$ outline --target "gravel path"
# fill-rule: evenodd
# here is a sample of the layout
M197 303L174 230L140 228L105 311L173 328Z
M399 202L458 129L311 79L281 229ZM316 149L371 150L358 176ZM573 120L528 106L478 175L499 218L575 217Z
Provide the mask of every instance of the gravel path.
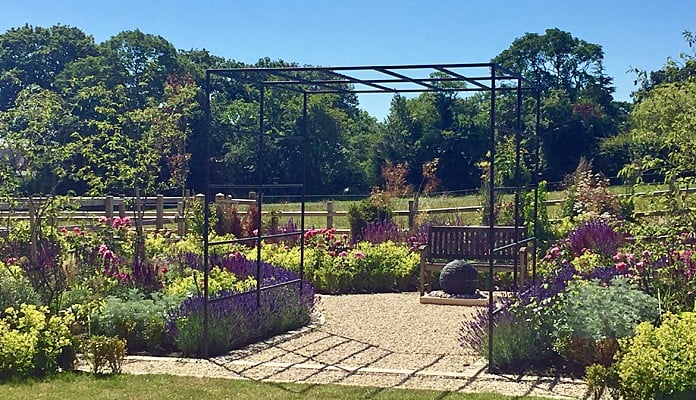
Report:
M382 294L334 296L319 296L317 321L309 327L209 360L133 356L128 358L123 368L125 373L164 373L176 375L264 380L282 382L329 383L366 386L427 389L472 392L496 392L511 395L530 395L565 398L589 398L585 384L578 380L486 374L486 361L459 346L458 339L462 321L472 315L478 309L470 307L419 304L417 293L390 293Z

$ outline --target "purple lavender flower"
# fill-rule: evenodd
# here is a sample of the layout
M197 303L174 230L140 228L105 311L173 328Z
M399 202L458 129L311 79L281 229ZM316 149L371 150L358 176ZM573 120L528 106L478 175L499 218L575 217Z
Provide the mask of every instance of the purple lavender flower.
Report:
M586 250L590 250L598 254L609 257L615 254L619 246L623 243L624 239L622 235L618 233L606 222L602 220L596 219L586 223L574 230L569 235L569 240L571 248L574 254L578 255L583 254Z

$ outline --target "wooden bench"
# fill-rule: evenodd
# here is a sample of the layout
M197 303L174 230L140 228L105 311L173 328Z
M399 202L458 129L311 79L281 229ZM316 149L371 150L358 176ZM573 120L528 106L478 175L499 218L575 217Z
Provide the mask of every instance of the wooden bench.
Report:
M480 272L489 272L489 238L490 226L431 226L428 233L428 243L420 248L421 257L419 287L421 296L430 291L432 272L441 270L448 262L460 259L468 261ZM522 288L527 272L528 252L526 246L511 246L493 254L494 271L517 271L517 286ZM494 226L494 247L497 248L523 240L525 236L525 228L510 226Z

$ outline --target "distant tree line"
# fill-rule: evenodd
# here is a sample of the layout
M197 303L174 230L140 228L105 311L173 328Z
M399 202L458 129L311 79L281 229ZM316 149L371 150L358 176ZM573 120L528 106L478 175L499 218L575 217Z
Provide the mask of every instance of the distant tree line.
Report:
M137 31L125 31L99 44L78 28L60 25L45 28L26 25L0 33L0 191L6 194L132 194L136 191L179 192L185 188L203 191L206 123L202 105L205 100L202 88L207 68L297 66L291 62L262 58L253 66L216 56L205 50L178 50L163 37ZM269 182L298 182L304 169L310 194L367 193L371 187L384 184L383 169L398 165L404 170L404 186L421 187L424 167L436 178L442 191L479 188L487 157L489 93L463 96L449 92L423 94L413 98L393 96L388 117L381 123L359 107L357 96L350 93L311 95L308 104L308 143L302 141L302 97L292 92L269 90L265 99L266 139L261 172ZM543 34L526 33L493 60L542 86L540 131L542 178L556 182L573 170L581 158L594 160L594 166L610 177L638 162L660 173L665 173L644 157L662 148L662 166L666 165L671 150L659 147L660 139L645 133L648 107L664 107L657 103L666 85L685 85L693 80L693 57L686 56L683 63L671 62L658 72L638 74L643 79L636 96L636 104L613 101L612 78L604 73L602 48L557 29L549 29ZM255 86L216 78L211 96L213 181L248 183L257 180L255 132L258 128L259 92ZM515 95L499 95L497 127L515 127ZM499 158L511 157L510 129L499 129ZM523 125L527 131L534 129L533 99L524 100ZM304 145L308 156L305 164L298 155ZM670 143L687 148L682 139L676 138ZM532 154L523 153L523 159L528 165ZM685 33L689 45L693 44L692 35ZM679 127L687 136L689 127Z

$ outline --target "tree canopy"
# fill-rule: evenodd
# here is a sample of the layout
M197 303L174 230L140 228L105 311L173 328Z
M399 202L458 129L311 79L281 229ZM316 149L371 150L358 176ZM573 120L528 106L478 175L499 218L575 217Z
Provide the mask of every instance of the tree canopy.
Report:
M206 68L294 66L298 64L264 57L252 66L202 50L178 50L163 37L135 30L124 31L99 44L78 28L59 25L46 28L26 26L0 33L0 157L3 185L21 191L131 194L136 188L147 191L202 190L206 153L203 84ZM308 141L302 137L302 96L289 92L266 89L262 170L256 170L259 92L256 87L226 79L214 79L210 104L213 111L211 142L213 181L254 183L260 172L268 180L287 183L297 182L306 171L309 194L364 193L383 182L382 169L386 164L408 166L405 183L419 188L424 167L438 165L435 174L443 190L471 189L480 186L480 162L488 156L488 94L425 93L415 97L394 96L387 120L379 122L359 108L357 96L350 93L311 95L308 104ZM612 79L604 73L602 48L555 28L542 34L528 33L513 41L511 46L492 60L542 85L542 141L545 179L558 180L573 169L581 157L594 158L601 140L615 137L624 126L629 107L612 100ZM515 128L515 95L499 94L497 125L501 151L510 144L507 132ZM669 77L688 75L694 65L689 61L675 72L670 69L654 74L653 87ZM526 131L534 129L533 102L525 102L523 124ZM630 155L604 163L607 173L614 174ZM300 157L303 147L308 152L306 165ZM636 111L635 121L649 104ZM649 100L657 103L661 90Z

